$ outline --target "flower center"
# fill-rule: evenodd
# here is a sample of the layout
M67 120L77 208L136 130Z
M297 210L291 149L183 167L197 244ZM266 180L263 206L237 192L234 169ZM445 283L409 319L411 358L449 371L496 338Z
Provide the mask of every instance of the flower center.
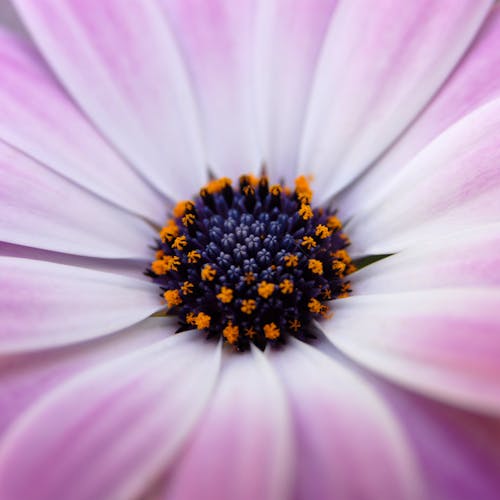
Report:
M338 218L327 210L312 207L312 191L306 178L302 176L296 179L294 190L278 184L270 185L266 177L257 178L249 175L240 177L238 188L233 188L231 179L223 178L209 182L192 201L182 201L174 208L172 216L160 232L155 259L146 272L160 287L170 315L178 315L181 331L194 328L205 331L210 336L221 336L238 350L248 349L251 342L262 348L268 343L283 343L290 334L305 341L312 320L331 316L329 301L347 296L351 290L345 277L355 269L346 250L349 241Z

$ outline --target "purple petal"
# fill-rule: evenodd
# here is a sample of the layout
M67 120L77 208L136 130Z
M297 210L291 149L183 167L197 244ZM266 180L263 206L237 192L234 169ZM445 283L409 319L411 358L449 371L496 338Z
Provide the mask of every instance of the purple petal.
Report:
M308 114L306 119L300 157L300 168L310 168L314 173L320 203L353 180L386 149L417 115L444 81L467 48L480 27L492 4L492 0L425 0L403 4L398 0L378 1L375 8L368 8L363 0L341 1L334 14L317 69Z
M163 307L156 285L138 279L76 267L40 261L7 257L0 257L0 309L2 320L2 327L0 331L0 349L2 353L50 347L67 344L111 333L136 323Z
M151 259L152 251L147 247L154 242L154 232L146 222L106 202L55 173L9 146L0 142L0 240L9 243L31 246L53 251L73 253L80 255L97 257Z
M350 357L374 371L398 383L432 397L464 407L496 415L500 414L500 296L499 289L464 288L460 289L437 289L425 291L367 295L347 298L336 304L334 317L321 326L333 344Z
M125 9L121 0L70 0L63 3L51 0L29 0L14 2L39 48L68 91L101 131L116 147L155 187L175 199L191 196L207 178L195 107L188 79L176 47L161 11L156 2L131 2Z
M155 478L166 470L198 419L213 387L219 367L220 349L211 343L201 342L196 333L175 336L120 359L102 365L80 375L55 390L36 404L14 425L0 447L0 497L45 500L60 498L71 500L81 500L93 498L136 498L147 492Z
M70 98L58 84L41 58L29 43L0 31L0 128L0 138L56 172L128 211L132 211L160 222L163 215L165 200L125 163L106 143L73 103Z
M177 500L202 498L209 500L271 500L288 497L290 492L292 467L294 455L291 446L290 426L284 396L275 375L262 354L254 351L254 355L232 355L225 365L215 393L207 412L202 418L198 429L176 468L172 472L166 496Z
M339 498L346 500L365 498L375 499L420 498L420 481L410 449L397 421L380 398L364 380L346 367L317 350L297 341L295 341L280 353L273 353L271 357L276 364L290 399L295 423L295 435L297 439L297 459L295 494L296 499L314 498L320 500Z

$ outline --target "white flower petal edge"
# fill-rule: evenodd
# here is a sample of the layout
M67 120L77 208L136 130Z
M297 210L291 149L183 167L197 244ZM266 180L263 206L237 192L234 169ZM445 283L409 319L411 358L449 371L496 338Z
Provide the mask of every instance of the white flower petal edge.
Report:
M7 145L0 142L0 240L4 242L30 246L55 251L95 257L149 259L153 253L148 247L154 240L155 234L153 230L146 222L95 196Z
M81 500L92 498L135 498L144 493L144 485L152 484L173 460L197 421L213 389L220 363L220 346L199 341L196 334L184 333L156 343L133 354L90 370L63 384L32 407L13 427L0 446L0 497L28 500L51 500L58 498Z
M254 63L255 52L254 39L257 5L256 0L212 0L208 1L192 0L159 0L178 43L191 79L199 108L208 165L217 176L237 177L243 173L257 172L263 162L258 140L256 123L255 80Z
M0 377L2 389L2 396L0 400L0 435L4 435L8 427L18 419L22 413L30 407L35 401L44 396L50 391L79 373L103 363L131 353L155 342L162 340L173 334L178 326L174 318L153 317L118 332L95 339L56 349L11 355L2 354L0 365Z
M138 322L149 316L163 307L156 285L138 279L76 267L40 261L7 257L0 257L0 309L2 320L2 327L0 331L0 353L6 353L38 349L73 343L114 332Z
M351 255L392 253L416 244L422 240L436 238L474 225L498 222L500 218L500 151L498 144L500 129L500 99L490 102L466 116L433 141L423 150L396 176L389 182L386 190L381 190L377 199L354 216L348 227L348 233L353 242Z
M125 9L121 0L71 0L63 3L51 0L22 0L15 3L38 47L70 94L116 148L159 190L175 199L191 196L206 180L207 176L196 108L184 66L157 1L131 2Z
M337 303L334 317L321 325L323 330L332 343L350 357L374 371L398 383L429 396L451 404L495 415L500 415L500 312L500 288L481 289L471 288L443 288L431 290L368 295L347 298Z
M496 223L462 230L455 233L427 241L422 241L390 257L363 268L350 277L354 295L361 295L416 290L424 290L449 287L500 287L500 223Z
M270 178L274 180L283 179L289 185L293 184L297 168L312 170L312 165L298 165L299 147L304 125L305 115L318 60L329 25L338 0L257 0L259 8L256 32L256 61L257 99L259 107L259 120L258 127L263 155Z
M0 29L0 139L88 190L125 209L156 220L163 211L165 200L157 191L152 188L120 157L114 152L77 108L55 79L33 46L27 41L4 32Z
M273 500L290 498L293 479L295 454L287 404L282 388L271 366L260 351L253 349L252 355L230 355L224 361L221 376L207 410L180 460L171 472L171 483L167 486L165 497L178 500L189 500L197 498L224 500Z
M436 92L470 44L485 18L492 4L491 0L424 0L416 2L406 2L402 9L400 0L379 0L374 8L368 8L364 0L348 0L337 5L322 52L315 77L299 160L299 169L310 168L315 175L318 202L322 203L353 180L379 156L404 130Z
M416 499L421 498L421 480L409 445L398 423L384 402L363 378L345 366L316 349L293 339L283 352L270 351L269 356L282 380L290 401L297 441L296 498L316 498L320 499L337 498L367 498L379 500L392 498Z
M335 203L344 219L349 218L367 204L379 193L382 179L390 178L400 170L429 143L457 121L485 103L500 96L500 27L500 4L497 3L482 27L476 39L450 77L444 84L432 101L384 156L367 172L336 198Z

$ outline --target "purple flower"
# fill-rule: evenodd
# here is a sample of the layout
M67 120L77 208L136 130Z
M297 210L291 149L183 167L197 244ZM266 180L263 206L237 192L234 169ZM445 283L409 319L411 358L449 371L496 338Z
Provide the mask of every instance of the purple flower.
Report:
M32 39L0 31L0 500L175 499L495 499L500 491L500 7L491 0L380 0L370 3L358 0L14 0ZM296 176L312 176L313 200L305 180L293 189ZM192 200L177 214L177 201Z

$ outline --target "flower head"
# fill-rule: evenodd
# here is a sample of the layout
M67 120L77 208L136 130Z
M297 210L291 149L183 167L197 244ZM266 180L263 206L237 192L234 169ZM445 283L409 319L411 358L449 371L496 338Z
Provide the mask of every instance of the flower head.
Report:
M341 0L156 0L141 2L115 0L14 0L30 38L0 32L0 496L1 500L108 499L344 499L497 498L499 489L500 219L500 8L490 0L426 0L421 2Z

